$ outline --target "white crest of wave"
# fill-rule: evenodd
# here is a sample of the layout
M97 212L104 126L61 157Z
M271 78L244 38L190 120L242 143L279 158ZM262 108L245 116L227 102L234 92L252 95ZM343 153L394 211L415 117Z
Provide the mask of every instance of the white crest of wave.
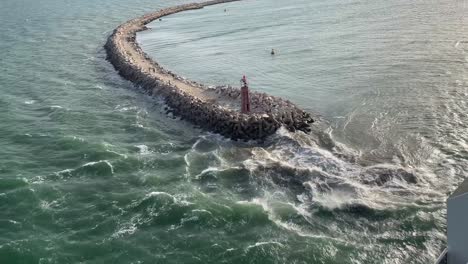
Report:
M135 111L139 109L137 106L126 106L118 105L115 107L115 111L116 109L119 113L120 112Z
M145 195L144 199L147 199L153 197L166 198L170 200L171 202L172 203L187 206L187 205L191 205L195 204L186 200L183 194L177 195L173 195L166 192L158 191L153 191Z
M110 236L113 238L120 238L125 236L134 234L137 230L138 229L137 225L139 221L139 217L138 215L131 218L130 222L126 223L125 223L115 232Z
M282 220L281 219L276 207L281 204L288 206L297 213L307 218L312 217L311 213L302 205L297 206L293 203L287 202L283 202L282 199L278 200L278 196L282 196L278 192L274 193L270 193L266 192L264 197L259 198L255 198L249 201L238 201L237 204L249 206L250 205L260 206L263 210L267 214L270 221L280 228L284 229L303 237L307 237L316 239L327 240L333 240L343 244L354 244L349 241L335 237L328 236L323 234L314 234L309 230L305 230L300 226L291 222ZM258 246L263 244L257 244L252 246Z
M145 195L145 198L153 197L164 196L169 198L175 202L177 200L176 197L170 194L165 192L164 192L155 191L151 192Z
M107 160L99 160L101 161L92 162L84 163L86 164L82 165L82 167L86 167L93 166L99 164L104 164L108 166L110 168L111 174L114 174L114 168L112 164Z
M91 167L93 167L97 165L104 165L108 167L110 171L110 174L113 175L114 173L114 168L112 164L107 160L98 160L100 161L89 162L82 165L76 168L72 169L65 169L54 173L54 175L55 175L61 178L68 177L69 177L76 172L80 171L80 169ZM38 178L36 179L40 180L42 179Z
M274 245L282 247L284 247L284 244L280 243L281 242L271 241L267 241L263 242L258 242L253 245L250 245L246 247L246 251L248 251L252 249L252 248L259 247L266 245Z
M142 155L148 155L152 154L152 153L149 148L149 147L143 144L139 145L137 145L135 146L139 149L139 153Z

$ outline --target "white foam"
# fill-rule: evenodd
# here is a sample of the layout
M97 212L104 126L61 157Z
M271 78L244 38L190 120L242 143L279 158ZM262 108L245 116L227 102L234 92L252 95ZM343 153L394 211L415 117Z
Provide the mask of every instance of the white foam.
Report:
M85 140L83 138L75 136L64 136L67 138L72 138L70 139L75 140L81 142L85 142Z
M151 197L164 196L168 197L175 202L177 200L176 197L170 194L165 192L164 192L155 191L151 192L145 195L146 198Z
M277 220L272 221L279 227L294 233L302 237L306 237L328 241L332 240L347 245L351 244L355 246L357 245L351 241L346 240L335 237L328 236L320 234L311 234L313 233L303 231L301 228L294 224L284 222Z
M356 199L355 195L350 193L345 192L338 190L327 193L324 193L316 192L313 200L320 205L329 209L341 208L344 206L352 204L359 202L359 199Z
M9 222L16 225L20 224L21 223L14 220L8 220L8 222Z
M191 211L193 212L191 213L201 213L206 214L213 215L210 211L203 209L195 209Z
M181 195L174 196L166 192L157 191L153 191L145 195L145 199L152 197L164 197L169 198L170 202L176 204L184 206L189 206L195 204L184 199L185 198Z
M120 156L124 158L125 159L129 158L128 157L126 154L122 154L115 151L114 151L107 149L106 150L107 152Z
M413 206L424 199L437 197L443 199L443 194L437 191L431 186L434 182L426 178L438 178L435 176L418 178L416 183L407 182L404 178L400 177L398 170L404 170L419 176L423 172L406 169L394 164L380 164L368 167L363 167L352 161L343 160L332 152L321 148L301 139L291 144L282 142L280 137L278 143L266 149L262 148L256 148L252 150L252 157L244 161L243 165L255 175L260 174L262 179L268 178L269 173L276 173L277 168L282 168L292 173L299 172L302 178L309 175L309 181L304 181L304 185L311 191L314 203L329 209L340 208L353 204L367 206L373 209L390 209L403 206ZM368 175L375 178L380 173L379 169L394 171L394 175L384 181L382 185L364 181L363 176ZM279 134L288 137L295 136L282 129ZM345 149L351 157L357 153ZM301 215L306 210L304 206L297 207L302 210ZM338 145L340 150L344 148ZM367 171L376 169L377 171Z
M86 163L80 167L87 167L92 166L103 163L107 165L110 169L111 170L111 174L114 174L114 168L110 162L106 160L99 160L101 161L94 162L90 162Z
M58 176L62 176L64 174L70 174L75 170L73 169L66 169L53 173Z
M62 109L65 108L59 105L53 105L49 107L52 109Z
M136 106L126 106L118 105L114 108L119 112L123 112L134 111L140 109Z
M273 241L268 241L264 242L258 242L253 245L251 245L247 246L245 250L248 251L252 249L252 248L259 247L266 245L276 245L281 247L285 247L283 246L285 245L279 242Z
M184 155L185 169L185 177L187 177L187 179L190 175L190 164L191 164L189 160L189 153L188 153Z
M135 146L139 149L139 153L142 155L149 155L153 153L149 150L149 147L143 144L139 145L137 145Z
M120 230L118 230L111 235L112 238L120 238L125 236L134 234L137 230L137 224L139 221L139 215L133 217L132 218L129 223L124 224L123 226L118 229Z

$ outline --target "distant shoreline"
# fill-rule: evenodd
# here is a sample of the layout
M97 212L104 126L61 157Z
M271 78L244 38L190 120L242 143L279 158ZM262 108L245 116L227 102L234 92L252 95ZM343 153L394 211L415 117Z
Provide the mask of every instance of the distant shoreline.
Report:
M239 112L240 90L231 87L221 86L214 89L192 81L187 80L163 68L146 54L136 42L136 33L147 29L146 24L165 16L183 11L199 9L211 5L233 2L241 0L214 0L201 3L195 3L166 8L131 20L117 27L109 37L105 47L107 54L107 58L113 65L120 75L146 90L149 94L162 97L171 109L169 111L205 129L233 139L253 140L262 139L276 132L279 127L283 126L292 131L300 130L306 132L310 132L310 125L313 121L310 115L289 101L262 93L252 93L250 98L254 109L251 114L243 114Z

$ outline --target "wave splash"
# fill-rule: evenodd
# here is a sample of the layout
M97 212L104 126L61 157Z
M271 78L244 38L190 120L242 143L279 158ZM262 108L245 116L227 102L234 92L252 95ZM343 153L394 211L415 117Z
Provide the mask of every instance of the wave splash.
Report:
M238 205L246 207L259 207L267 214L270 221L279 227L300 236L329 241L336 244L364 248L358 241L369 236L358 232L363 224L367 228L384 228L387 235L400 236L399 231L388 227L395 224L395 217L410 218L419 223L430 223L435 222L433 213L441 209L445 200L445 194L437 191L437 178L424 168L405 167L401 165L385 163L365 166L360 163L360 153L333 140L330 130L315 131L310 135L289 132L285 129L281 129L261 146L250 143L235 143L213 135L202 136L194 145L185 158L188 179L198 184L203 192L216 196L220 193L224 196L237 201ZM429 230L429 244L433 245L433 239L441 239L435 230ZM377 236L371 239L381 239ZM359 223L364 219L365 224ZM355 226L350 230L349 225Z

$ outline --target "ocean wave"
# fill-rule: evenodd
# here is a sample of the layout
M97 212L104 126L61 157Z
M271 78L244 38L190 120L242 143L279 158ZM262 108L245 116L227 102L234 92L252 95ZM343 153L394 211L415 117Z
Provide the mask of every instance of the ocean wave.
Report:
M123 209L123 214L119 217L122 222L117 228L111 237L118 238L134 234L140 229L145 229L154 226L164 226L170 230L174 230L184 226L196 224L199 221L207 223L213 214L207 210L195 208L195 204L188 201L180 195L173 195L169 193L161 191L153 191L145 194L142 198L136 199Z
M141 109L138 106L128 106L118 105L114 108L119 112L127 112L132 111L136 112L137 112L137 110Z
M444 200L444 194L434 191L430 188L433 183L424 170L407 168L394 164L377 164L369 166L362 166L357 162L359 154L346 148L344 156L340 151L344 148L338 148L336 143L326 145L333 148L323 148L313 135L309 138L303 135L291 135L288 131L280 130L275 138L275 142L264 148L256 148L252 150L252 157L244 161L243 165L250 171L254 179L260 179L264 186L285 188L291 193L290 199L297 202L297 196L306 193L310 199L310 203L330 209L341 208L369 208L373 210L383 210L405 206L410 206L423 203L425 199L433 199L437 196L439 200Z
M105 177L108 176L112 176L114 173L114 168L112 164L107 160L98 160L100 161L90 162L86 163L76 168L72 169L65 169L61 171L54 173L55 176L61 179L71 178L75 177L84 176L92 176L90 177L101 176Z
M22 188L28 186L29 182L27 179L23 178L10 178L12 179L6 178L2 178L4 179L0 179L0 192L8 192L17 189Z
M273 241L266 241L264 242L258 242L252 245L247 246L245 249L245 251L248 251L254 248L258 247L262 247L268 245L278 246L282 248L286 246L285 245L279 242Z
M111 235L111 238L118 239L116 238L121 238L126 236L134 234L138 229L138 224L140 221L139 216L133 216L130 221L126 223L120 225L116 231Z
M136 200L130 205L128 209L139 211L141 210L145 211L148 209L152 210L165 209L169 209L173 206L181 206L183 207L190 206L194 203L191 203L181 197L175 196L166 192L154 191L153 192L147 193L142 199Z
M152 154L152 151L149 150L149 147L143 144L139 145L134 146L139 149L139 154L144 155L148 155Z

